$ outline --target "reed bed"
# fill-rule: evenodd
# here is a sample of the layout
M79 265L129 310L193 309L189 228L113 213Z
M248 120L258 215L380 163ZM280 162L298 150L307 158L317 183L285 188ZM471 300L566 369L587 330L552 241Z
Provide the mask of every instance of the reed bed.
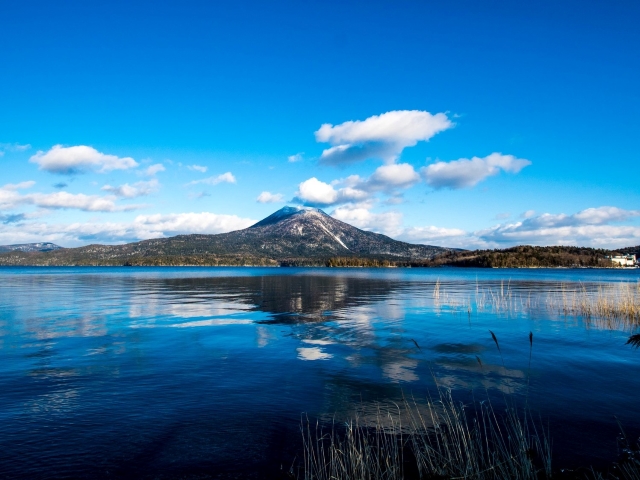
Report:
M314 426L308 420L301 425L304 447L301 478L305 480L334 480L467 479L534 479L555 478L551 465L551 443L549 434L539 422L535 422L527 409L518 410L508 397L504 398L506 407L497 413L487 395L486 400L473 402L469 405L454 400L450 390L440 387L435 377L438 399L429 398L426 404L407 400L393 409L377 409L375 413L357 414L349 421L324 427L317 421ZM505 314L530 314L543 312L581 318L587 326L634 330L640 327L640 284L560 285L555 290L525 295L513 291L510 284L502 282L498 290L476 288L475 301L458 295L449 295L437 280L433 293L433 301L437 311L445 307L454 313L478 311L486 309ZM636 443L630 442L621 426L619 440L621 456L606 473L591 470L583 477L577 474L569 478L589 478L597 480L640 480L640 438ZM627 344L640 349L640 333L630 335ZM494 333L489 331L501 356L500 346ZM529 333L529 344L533 349L533 334Z
M453 313L467 313L470 317L473 312L489 311L500 315L549 314L582 319L585 325L602 328L636 330L640 325L640 281L633 283L579 284L565 284L553 285L545 291L529 291L525 293L513 290L510 282L501 282L500 287L483 287L477 284L474 298L449 294L437 281L433 291L433 302L438 314L444 308Z
M392 402L393 408L382 408L378 403L376 409L362 407L350 420L325 427L318 420L314 425L307 419L301 425L303 444L302 462L297 477L306 480L398 480L405 479L494 480L499 479L536 480L556 478L581 478L597 480L640 480L640 439L635 443L629 440L620 422L619 458L606 473L592 470L553 472L550 435L540 421L536 423L527 408L518 409L513 398L504 395L504 404L499 411L494 408L487 390L485 400L466 404L454 400L450 389L442 388L434 374L438 397L435 401L429 396L426 403L405 399L399 405ZM636 349L640 344L640 335L636 334L629 341ZM499 341L493 331L489 332L502 358ZM530 360L533 346L533 333L529 337ZM289 475L294 476L293 466ZM476 357L481 367L483 363Z
M362 421L358 416L341 427L334 425L328 430L308 422L302 426L304 441L303 480L391 480L412 478L429 479L532 479L551 478L551 447L547 436L526 413L509 407L504 414L497 415L489 400L468 406L453 400L449 390L439 389L439 399L420 406L415 402L405 401L404 408L408 414L408 425L402 423L400 410L381 412L374 423Z
M626 283L598 285L595 289L588 290L585 285L581 285L577 288L569 288L565 285L561 285L560 291L549 298L548 303L549 307L559 313L568 316L578 316L589 322L596 320L605 327L617 328L621 326L634 327L640 326L640 281L634 284Z
M516 408L508 397L503 398L507 407L497 412L489 399L468 405L455 401L450 390L440 387L435 376L438 398L422 403L407 400L393 409L378 408L373 416L369 413L355 416L344 423L333 423L328 428L308 420L301 425L304 447L300 478L307 480L338 480L465 479L541 479L558 477L552 471L550 435L539 422L534 421L528 410ZM640 283L604 284L559 284L546 289L524 293L512 289L510 282L501 282L499 288L476 287L475 298L461 294L449 294L438 279L433 288L433 303L438 313L445 308L454 314L487 311L507 315L540 313L579 318L588 326L612 329L628 329L632 333L627 343L633 348L640 348L640 334L632 332L640 327ZM628 440L621 426L621 456L608 472L589 471L584 477L577 474L569 478L589 478L597 480L640 480L640 438L636 444ZM490 331L499 352L498 338ZM534 345L529 334L530 349Z

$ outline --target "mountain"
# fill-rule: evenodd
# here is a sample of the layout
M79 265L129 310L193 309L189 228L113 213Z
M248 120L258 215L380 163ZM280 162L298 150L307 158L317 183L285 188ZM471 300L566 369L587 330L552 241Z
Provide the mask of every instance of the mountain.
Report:
M305 265L394 264L428 260L438 254L451 251L451 249L425 245L416 245L394 240L384 235L364 231L331 217L319 209L304 207L285 207L246 229L215 235L195 234L148 240L122 245L91 245L83 247L45 252L11 252L0 255L0 265L218 265Z
M15 251L26 252L44 252L61 249L61 247L52 243L46 242L39 243L18 244L10 245L0 245L0 253Z

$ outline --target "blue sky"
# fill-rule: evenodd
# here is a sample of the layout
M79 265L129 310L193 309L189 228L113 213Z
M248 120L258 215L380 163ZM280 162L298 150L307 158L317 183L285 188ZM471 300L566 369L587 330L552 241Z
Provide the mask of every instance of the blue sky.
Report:
M0 1L0 244L52 241L63 246L124 242L183 233L216 233L243 228L287 204L309 204L353 225L411 242L471 248L563 244L616 247L640 244L640 194L638 168L640 48L639 2L326 2L79 2Z

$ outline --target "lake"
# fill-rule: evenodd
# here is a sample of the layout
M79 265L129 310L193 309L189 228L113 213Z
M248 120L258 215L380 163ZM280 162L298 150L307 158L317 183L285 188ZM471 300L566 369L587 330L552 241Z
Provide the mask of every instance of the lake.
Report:
M248 268L28 268L0 267L0 478L282 478L301 455L301 419L343 422L359 411L392 405L410 397L419 403L440 386L464 403L489 396L499 406L506 398L527 406L548 428L553 442L554 468L609 464L616 459L618 427L614 415L634 439L640 435L640 350L624 344L635 330L622 322L596 321L575 313L576 295L596 295L638 289L639 270L559 270ZM495 333L501 350L497 349L489 330Z

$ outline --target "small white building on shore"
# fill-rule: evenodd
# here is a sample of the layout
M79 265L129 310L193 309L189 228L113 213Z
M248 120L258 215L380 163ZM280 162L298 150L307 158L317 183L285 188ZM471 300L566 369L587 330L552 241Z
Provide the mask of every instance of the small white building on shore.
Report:
M631 255L610 256L604 257L610 260L614 263L618 264L621 266L636 266L636 254L629 254Z

